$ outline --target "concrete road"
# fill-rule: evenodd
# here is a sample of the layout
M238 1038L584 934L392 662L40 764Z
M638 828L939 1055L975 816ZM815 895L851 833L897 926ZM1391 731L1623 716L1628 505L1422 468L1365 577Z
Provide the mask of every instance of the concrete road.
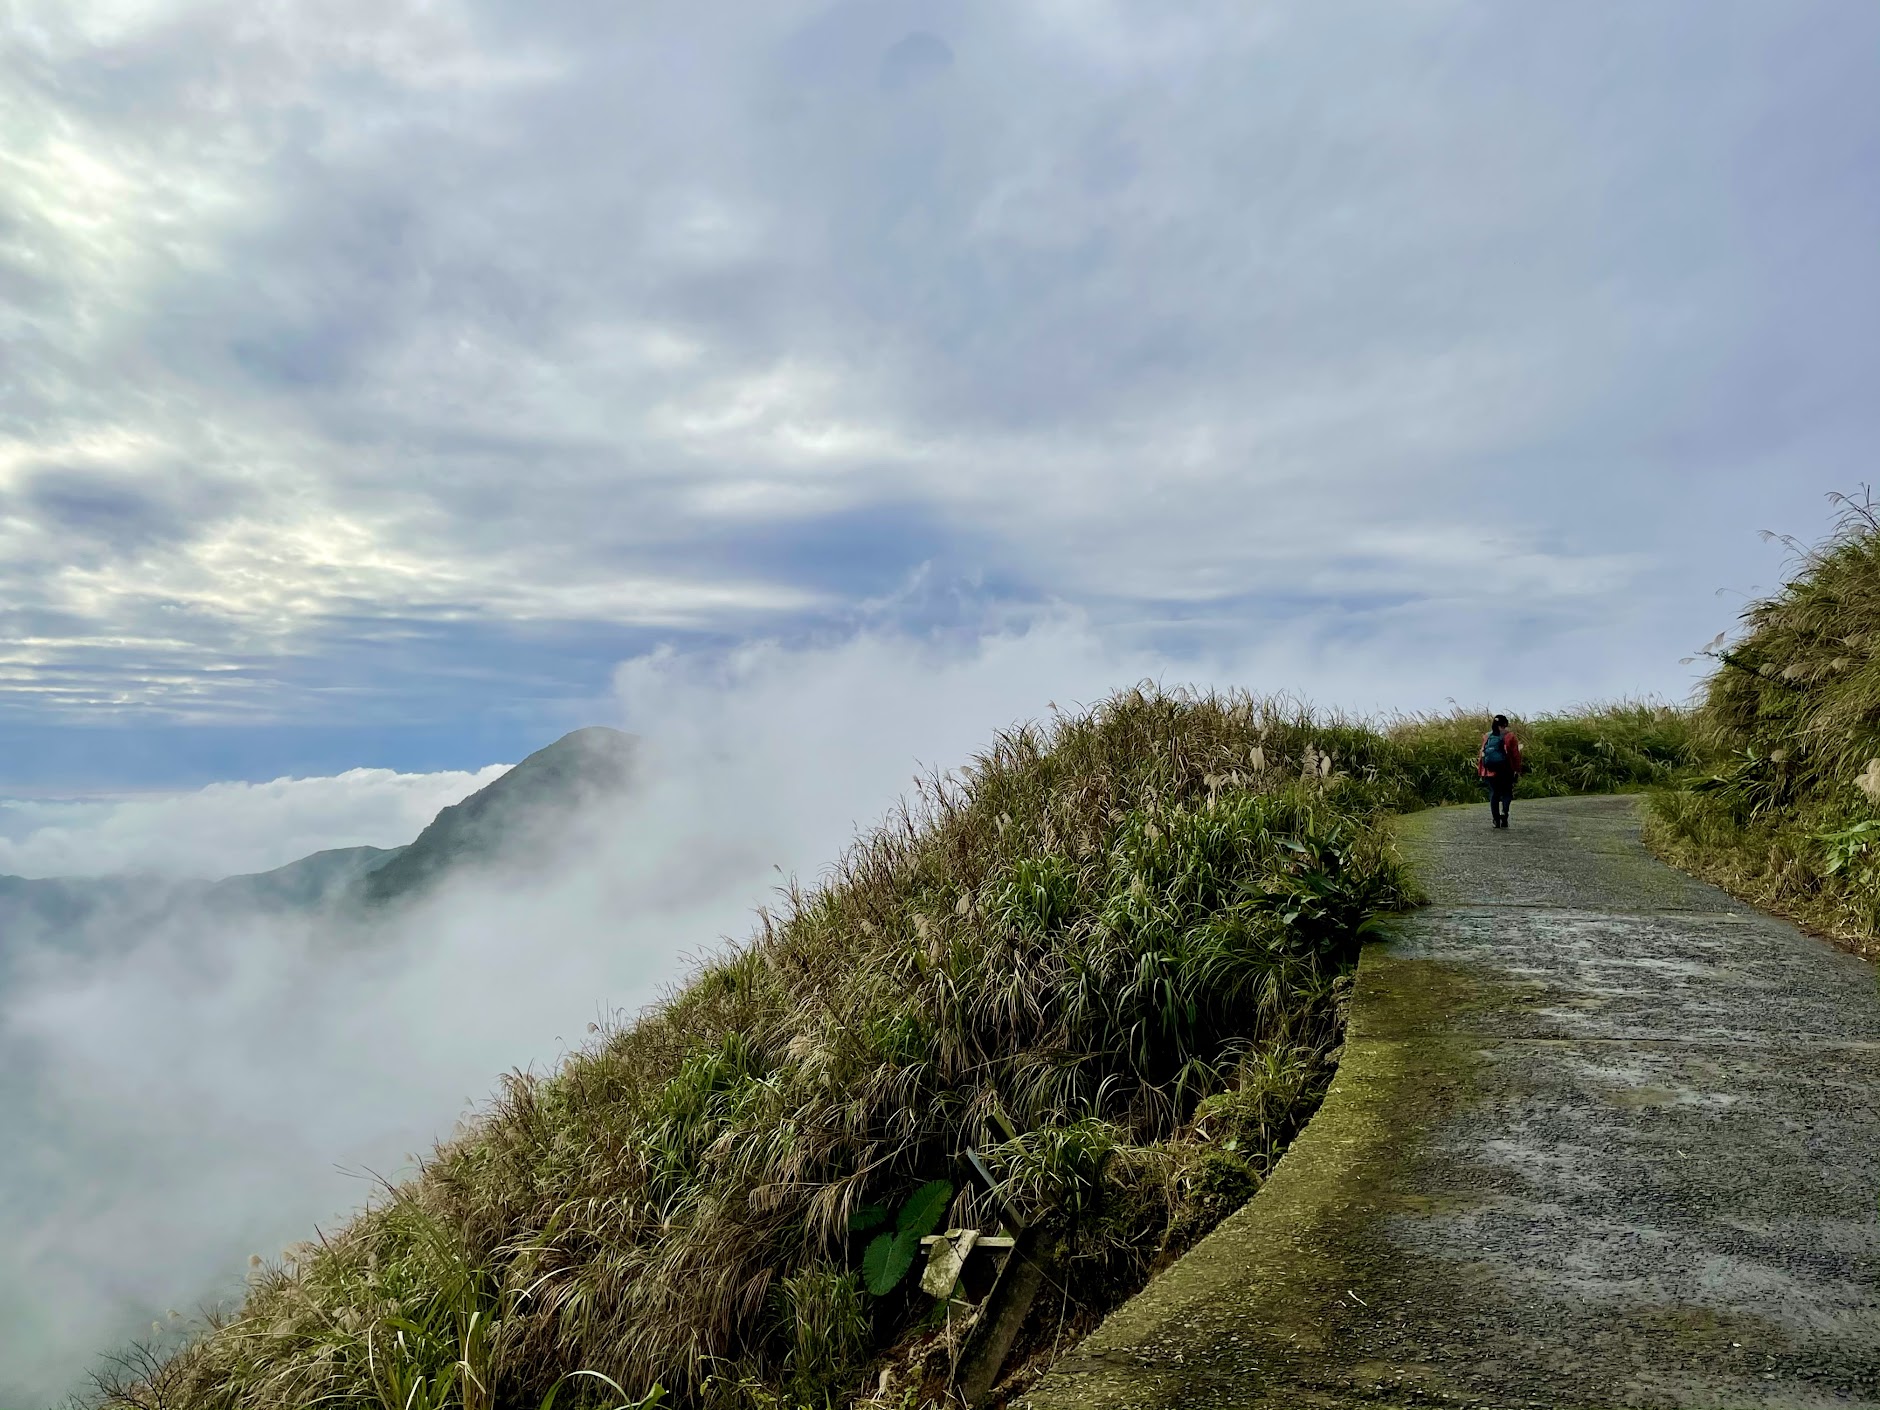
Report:
M1363 956L1343 1061L1327 1102L1257 1197L1060 1363L1027 1399L1033 1410L1421 1405L1501 1407L1880 1407L1880 993L1873 968L1657 863L1642 848L1632 799L1517 802L1511 830L1490 830L1485 809L1441 809L1403 820L1401 839L1433 901Z

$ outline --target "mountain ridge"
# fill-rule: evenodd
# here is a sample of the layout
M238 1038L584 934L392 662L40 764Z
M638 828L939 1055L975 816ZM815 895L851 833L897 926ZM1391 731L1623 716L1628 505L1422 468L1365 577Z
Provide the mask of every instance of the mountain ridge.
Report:
M514 866L541 861L584 807L625 790L630 781L635 738L601 725L575 730L530 755L494 781L455 804L443 808L409 845L359 877L353 901L364 906L384 905L420 895L455 868L470 862Z
M126 874L29 878L0 874L0 943L81 932L95 922L148 923L190 904L222 911L366 913L419 898L459 867L475 864L512 868L540 863L587 806L623 792L630 785L636 737L604 726L588 726L571 732L531 754L484 787L439 811L411 842L390 849L364 845L324 849L268 870L207 880L171 880Z

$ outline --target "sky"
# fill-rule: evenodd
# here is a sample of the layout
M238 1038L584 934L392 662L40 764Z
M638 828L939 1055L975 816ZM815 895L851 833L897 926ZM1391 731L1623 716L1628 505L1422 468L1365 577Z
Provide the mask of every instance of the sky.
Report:
M804 651L879 632L970 657L987 638L1075 615L1113 654L1188 680L1257 660L1271 674L1235 683L1363 708L1490 702L1530 709L1603 694L1684 694L1693 674L1676 664L1781 571L1755 531L1825 528L1824 495L1870 475L1880 418L1867 373L1880 349L1879 11L1867 3L1610 3L1521 11L1487 3L1146 3L936 0L712 5L485 0L12 0L0 40L0 797L64 800L348 772L477 771L610 715L614 672L659 651L720 662L756 641Z
M1866 0L1505 6L1488 0L1090 0L600 1L587 0L0 0L0 873L213 876L266 869L323 847L406 842L432 814L572 727L609 723L646 740L653 780L524 896L465 879L384 944L202 916L17 957L0 1001L0 1176L0 1401L65 1384L96 1348L201 1297L364 1197L359 1170L396 1171L514 1067L551 1064L596 1018L646 1004L792 876L813 879L926 768L954 768L998 730L1143 679L1281 692L1360 712L1475 706L1527 712L1622 696L1684 699L1702 676L1685 658L1782 577L1786 550L1758 530L1816 538L1880 458L1879 8Z

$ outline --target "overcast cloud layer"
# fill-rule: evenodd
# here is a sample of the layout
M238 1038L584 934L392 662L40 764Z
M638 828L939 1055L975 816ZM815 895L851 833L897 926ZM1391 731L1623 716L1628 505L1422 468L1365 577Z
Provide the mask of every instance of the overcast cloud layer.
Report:
M1880 426L1866 378L1880 343L1880 90L1870 82L1880 11L1867 3L1583 5L1065 4L1058 0L637 5L449 0L249 4L228 0L18 0L0 33L0 685L0 790L276 776L294 765L479 768L593 716L613 665L660 646L706 654L753 635L792 643L869 626L971 637L1027 613L1080 609L1106 641L1174 663L1281 635L1323 649L1450 665L1464 696L1481 687L1480 602L1492 596L1516 650L1497 685L1528 702L1534 661L1605 688L1681 692L1676 660L1735 611L1711 592L1771 581L1755 528L1819 529L1822 494L1870 474Z

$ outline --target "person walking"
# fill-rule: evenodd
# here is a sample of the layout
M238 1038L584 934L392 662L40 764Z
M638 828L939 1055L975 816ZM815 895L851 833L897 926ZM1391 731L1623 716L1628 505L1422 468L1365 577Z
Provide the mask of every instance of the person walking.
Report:
M1503 828L1509 827L1509 808L1517 779L1523 770L1521 746L1505 715L1497 714L1493 719L1490 730L1484 737L1478 756L1478 773L1488 789L1492 827Z

